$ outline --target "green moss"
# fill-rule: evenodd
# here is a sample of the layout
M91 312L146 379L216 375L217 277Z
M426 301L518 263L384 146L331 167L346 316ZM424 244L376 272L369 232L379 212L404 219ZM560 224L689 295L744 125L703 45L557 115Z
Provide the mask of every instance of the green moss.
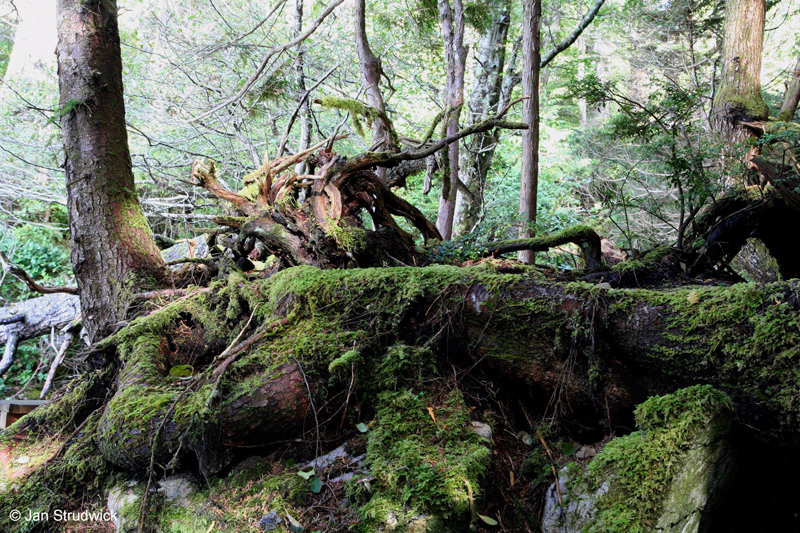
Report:
M451 391L440 405L436 400L410 390L397 392L383 392L379 397L376 418L367 434L367 464L376 480L373 484L374 495L361 507L362 516L370 523L385 523L389 511L410 508L410 513L425 512L447 519L452 524L456 522L469 523L477 500L481 494L480 483L490 460L491 452L471 428L469 414L459 391Z
M367 232L363 228L347 226L342 220L328 220L327 228L327 232L343 250L352 253L356 253L360 251L365 247Z
M692 445L701 434L725 424L733 417L734 407L727 395L706 385L686 388L669 395L651 398L637 407L635 414L639 431L613 440L599 453L588 468L588 475L597 485L608 482L608 492L597 500L598 513L594 521L586 528L586 532L627 533L652 531L654 521L662 510L662 504L673 478L682 465L680 458Z
M647 253L640 259L624 261L613 266L611 271L620 272L637 272L644 273L656 270L660 267L660 261L671 253L671 248L667 246L659 246Z
M73 510L83 502L100 498L107 479L110 474L110 467L98 450L95 441L95 434L100 414L95 412L87 421L82 430L64 450L59 457L38 468L25 478L17 480L15 490L0 493L0 508L5 510L18 509L24 512L29 510L33 513L48 513L50 520L46 523L38 523L21 520L17 522L11 520L7 512L0 513L0 530L12 533L21 533L36 530L54 530L59 526L53 513L56 509Z
M354 99L329 96L325 96L318 101L323 107L339 109L350 113L353 127L357 134L362 137L366 136L361 120L364 119L370 124L379 117L378 111L374 108Z
M714 105L715 109L732 109L741 114L747 119L754 120L764 120L768 118L769 114L769 108L763 99L760 91L754 91L748 94L741 94L740 89L732 87L720 87L714 99ZM728 112L729 116L735 113Z

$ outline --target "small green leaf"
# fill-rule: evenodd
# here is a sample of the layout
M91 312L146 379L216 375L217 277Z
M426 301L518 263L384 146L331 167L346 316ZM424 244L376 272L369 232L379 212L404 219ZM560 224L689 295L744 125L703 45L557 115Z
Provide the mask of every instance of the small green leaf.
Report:
M576 443L568 442L562 446L562 451L563 455L568 457L576 453L580 449L581 445Z
M368 427L366 424L362 423L358 423L356 426L357 429L362 433L363 433L367 432L369 428Z
M311 479L310 485L309 486L313 493L317 494L321 491L322 487L322 481L319 477L315 476Z
M494 519L490 517L484 515L478 514L478 517L484 522L489 525L493 526L498 525L498 522Z
M315 470L313 467L310 471L306 472L301 471L297 473L300 477L306 480L308 480L313 476L315 475Z
M186 378L191 377L194 371L193 367L190 365L176 365L171 368L169 372L170 377L182 378Z

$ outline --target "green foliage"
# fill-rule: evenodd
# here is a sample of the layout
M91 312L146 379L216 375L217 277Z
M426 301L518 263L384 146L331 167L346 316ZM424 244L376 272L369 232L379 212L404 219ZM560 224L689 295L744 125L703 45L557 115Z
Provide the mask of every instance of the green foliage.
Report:
M0 379L0 397L5 397L10 395L28 383L29 380L33 379L35 383L43 383L47 375L48 367L39 368L37 373L37 367L41 356L40 354L41 346L39 340L31 339L20 343L17 348L13 363L8 370ZM35 385L27 390L29 392L28 396L38 400L38 393L42 388Z
M18 216L31 219L39 224L19 224L12 227L0 237L0 248L6 251L10 260L25 270L33 279L42 284L64 284L71 272L70 255L66 231L57 228L61 224L66 224L66 211L63 206L55 204L47 206L38 201L19 201ZM17 300L28 291L23 283L8 275L0 290L0 297L10 300Z

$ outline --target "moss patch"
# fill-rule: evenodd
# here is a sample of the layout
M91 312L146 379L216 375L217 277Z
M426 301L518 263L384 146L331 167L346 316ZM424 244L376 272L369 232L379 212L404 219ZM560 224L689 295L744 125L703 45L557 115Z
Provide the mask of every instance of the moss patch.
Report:
M411 508L406 514L412 515L419 512L431 513L450 522L469 523L481 492L480 483L491 457L491 451L471 428L468 412L459 391L452 391L439 400L427 396L422 392L404 391L384 392L379 397L376 417L367 435L367 464L376 480L373 485L374 494L361 508L362 516L371 524L386 523L389 513Z

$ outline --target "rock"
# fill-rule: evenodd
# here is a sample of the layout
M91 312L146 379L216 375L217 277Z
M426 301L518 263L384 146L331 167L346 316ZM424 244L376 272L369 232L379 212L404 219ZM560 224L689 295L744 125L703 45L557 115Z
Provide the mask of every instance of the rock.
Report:
M491 427L487 424L482 422L472 421L472 428L475 433L481 437L487 440L491 441L492 437L492 431Z
M180 474L167 477L158 482L158 491L164 494L165 501L170 502L175 502L180 505L184 503L189 498L192 493L196 491L193 478L186 474Z
M596 449L592 447L582 446L575 454L576 459L589 459L595 456L597 453Z
M107 508L111 514L111 518L118 533L124 533L135 530L135 524L125 520L124 512L126 507L130 509L134 503L140 498L135 490L136 482L129 482L127 483L113 487L108 491L107 500Z
M643 430L610 442L595 458L588 470L564 467L559 473L560 505L555 483L548 488L541 527L542 533L601 533L614 524L630 522L631 529L673 533L703 533L708 531L715 507L720 503L735 467L735 455L728 439L734 408L728 397L706 385L684 389L670 395L652 398L637 408L637 425ZM641 479L648 476L662 484L640 491ZM593 449L584 446L576 455L585 459L590 457ZM659 486L669 488L659 492ZM678 466L671 470L669 464Z
M736 460L735 452L727 439L730 423L730 417L717 417L711 425L699 435L689 450L685 453L682 466L674 477L664 503L664 509L655 526L656 531L667 533L703 533L709 529L710 516L712 512L722 500L734 472Z
M581 533L584 527L592 523L596 514L596 500L608 491L608 483L603 483L597 491L590 491L588 482L577 475L575 482L570 481L569 467L564 467L559 472L559 492L557 492L555 481L547 490L541 528L542 533ZM560 493L561 503L559 503L559 494Z
M277 529L282 520L276 512L269 512L261 518L258 525L266 531L271 531Z

